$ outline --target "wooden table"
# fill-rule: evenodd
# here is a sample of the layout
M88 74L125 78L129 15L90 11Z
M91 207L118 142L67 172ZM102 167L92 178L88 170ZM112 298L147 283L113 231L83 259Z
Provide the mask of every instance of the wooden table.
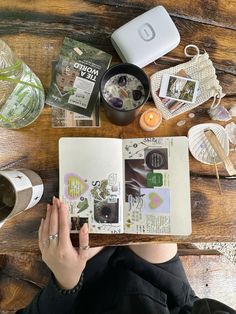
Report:
M47 92L51 79L52 61L56 60L64 37L69 36L104 50L113 55L113 63L118 63L120 60L111 44L110 37L111 33L120 26L158 4L164 5L172 17L181 35L181 42L177 48L144 69L148 75L165 68L187 61L183 52L185 46L191 43L208 52L217 70L217 75L226 95L222 100L222 104L227 108L236 103L236 34L235 27L236 1L193 1L187 0L174 2L169 0L157 1L152 0L120 1L99 0L92 1L52 0L22 1L10 0L0 2L0 38L6 41L18 57L22 58L40 78ZM37 206L11 219L0 231L0 253L24 252L38 252L37 234L40 218L45 215L46 202L50 202L53 195L58 195L58 139L63 136L85 136L125 138L155 136L173 136L186 135L190 127L199 123L211 122L207 112L211 102L210 101L194 110L195 117L190 119L187 113L162 123L160 127L154 132L145 132L140 129L137 119L128 126L122 127L111 124L106 118L101 109L101 128L84 128L56 129L51 127L51 109L47 105L38 120L27 127L20 130L14 130L0 129L0 168L4 169L10 167L24 167L32 169L39 173L44 181L45 191L43 198ZM190 155L191 192L193 232L191 236L185 237L122 235L91 235L91 245L105 245L126 244L131 242L164 241L191 242L206 241L234 241L236 237L236 180L228 178L223 166L219 167L220 178L223 194L219 194L214 167L201 164ZM236 164L236 150L230 152L230 159ZM186 124L180 127L175 124L180 120L186 120ZM151 99L143 110L153 105Z

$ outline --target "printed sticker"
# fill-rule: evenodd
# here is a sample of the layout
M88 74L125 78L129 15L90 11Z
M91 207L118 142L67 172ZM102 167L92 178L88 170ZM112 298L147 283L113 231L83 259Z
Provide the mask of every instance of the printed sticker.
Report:
M147 176L147 187L151 188L155 187L159 187L163 186L163 175L160 173L148 173Z
M78 198L79 197L88 190L88 186L84 181L83 179L78 176L79 175L72 173L68 173L70 174L65 175L64 184L65 182L65 195L68 199L73 200Z
M157 213L161 213L165 214L170 213L170 193L169 189L163 188L155 188L151 189L141 188L141 192L144 196L143 199L144 201L142 211L145 212L156 214Z

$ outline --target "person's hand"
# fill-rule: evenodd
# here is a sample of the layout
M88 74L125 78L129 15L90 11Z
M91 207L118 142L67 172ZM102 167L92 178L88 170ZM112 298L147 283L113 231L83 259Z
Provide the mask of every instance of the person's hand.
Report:
M41 223L39 229L39 247L41 251L43 260L52 271L60 287L64 289L71 289L75 287L79 281L81 275L86 265L89 255L88 251L89 245L88 224L84 224L79 233L79 239L80 247L78 250L72 246L70 238L70 228L68 218L68 210L67 206L54 197L53 200L53 205L47 205L47 211L46 218L41 220Z

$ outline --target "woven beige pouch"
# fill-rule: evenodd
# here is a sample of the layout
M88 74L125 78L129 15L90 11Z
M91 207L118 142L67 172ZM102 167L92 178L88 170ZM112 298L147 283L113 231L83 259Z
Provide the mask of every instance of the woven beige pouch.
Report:
M207 53L200 54L198 47L194 45L187 45L184 51L186 56L193 58L189 61L178 65L158 72L152 75L150 79L151 83L151 91L153 99L157 108L161 111L164 118L169 119L174 117L180 114L190 110L200 105L205 102L212 97L214 97L213 101L212 106L217 106L224 95L222 92L222 88L216 76L216 72L212 62L209 57ZM158 95L158 91L160 87L163 74L176 75L180 70L184 70L190 78L199 81L199 88L197 97L195 103L191 104L190 103L186 103L174 112L172 113L168 110L162 102ZM190 48L195 49L197 54L191 55L186 52Z

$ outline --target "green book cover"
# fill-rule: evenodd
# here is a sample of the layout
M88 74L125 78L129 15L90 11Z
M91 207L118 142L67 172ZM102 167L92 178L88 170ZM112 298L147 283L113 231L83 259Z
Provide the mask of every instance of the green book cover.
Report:
M97 102L91 115L91 117L86 116L79 113L66 110L53 106L51 112L51 123L52 127L57 128L69 128L73 127L75 128L96 127L100 127L100 119L99 115L100 103L100 98L98 98Z
M51 85L45 102L49 105L58 107L67 110L79 113L86 116L91 116L92 113L97 101L99 93L99 85L102 75L110 65L112 56L108 53L83 43L66 37L64 41L60 52L59 59L54 69Z

